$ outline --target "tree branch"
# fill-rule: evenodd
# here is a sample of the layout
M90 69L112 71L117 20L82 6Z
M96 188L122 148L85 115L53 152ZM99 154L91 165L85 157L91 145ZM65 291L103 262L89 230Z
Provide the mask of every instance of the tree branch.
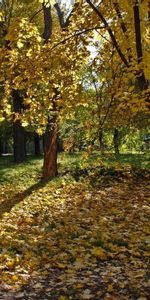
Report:
M60 25L62 29L68 27L70 20L71 17L73 13L76 9L78 6L78 5L79 4L75 3L73 8L65 21L64 20L64 14L60 7L58 3L57 2L54 6L57 12L58 17Z
M98 8L96 7L95 6L90 0L86 0L86 1L99 17L105 26L112 40L114 46L124 64L128 67L129 67L128 61L126 59L120 48L113 32L107 21L102 14Z
M126 34L127 30L126 26L123 20L120 9L119 4L118 2L114 1L113 4L115 8L115 10L119 19L120 19L121 23L121 28L124 34Z
M10 10L8 18L8 28L10 26L10 22L12 17L14 5L14 0L12 0L10 8Z
M123 33L124 33L127 43L129 43L129 38L127 32L127 28L125 23L122 17L119 4L117 1L114 1L113 4L119 20L121 21L121 28ZM131 61L132 56L131 53L131 47L128 47L127 49L128 55L128 59L130 63Z
M106 27L104 26L98 26L96 27L95 27L83 30L84 31L77 32L70 36L66 38L54 45L51 49L51 50L62 44L71 39L74 37L80 36L80 35L88 32L91 31L99 29L102 29Z
M37 15L43 10L43 6L40 10L33 14L34 15L30 18L29 22L33 22L32 21L35 17Z
M64 13L62 12L58 3L57 2L54 6L57 12L58 17L61 28L65 28L66 26L65 22L64 21Z

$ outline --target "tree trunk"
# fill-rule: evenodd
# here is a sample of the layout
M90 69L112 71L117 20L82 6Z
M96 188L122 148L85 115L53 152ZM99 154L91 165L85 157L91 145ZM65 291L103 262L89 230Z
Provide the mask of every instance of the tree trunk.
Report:
M38 134L39 133L34 132L34 146L35 154L36 156L41 154L40 147L40 138Z
M137 59L138 63L141 63L143 59L142 42L141 32L140 23L140 16L138 0L136 0L135 4L133 8L134 12L134 18L135 36L136 47ZM148 84L145 77L143 68L139 72L139 76L137 77L138 85L140 91L144 90L148 88Z
M13 128L14 130L14 160L16 163L20 163L25 161L26 156L25 141L25 131L23 127L21 126L20 121L16 121L14 124Z
M51 8L51 4L50 6L46 6L44 2L43 4L43 8L44 22L44 30L43 34L44 42L47 43L52 33L52 21Z
M8 141L6 139L4 142L4 149L3 150L4 154L7 154L9 152Z
M49 120L46 131L44 135L44 155L43 174L43 180L46 181L50 180L56 177L58 173L57 168L57 119L55 115L51 120Z
M104 155L104 149L103 136L103 132L101 129L99 132L99 141L101 154Z
M44 136L44 154L43 173L43 180L46 181L50 180L56 177L57 175L57 127L56 106L56 99L52 99L53 108L52 109L53 116L52 118L48 118L48 122L46 130ZM44 28L43 39L44 37L44 42L47 43L49 38L51 37L52 31L52 23L51 6L47 7L44 2L43 6L44 22L45 27Z
M53 107L51 112L52 112L53 117L48 119L48 123L46 131L44 135L44 155L43 174L43 180L46 181L56 177L58 173L57 168L57 144L58 126L57 111L56 102L59 95L57 88L54 88L55 94L54 98L52 99L52 103ZM44 26L44 30L43 34L44 42L47 43L51 36L52 32L52 20L51 5L47 6L45 0L43 4ZM63 13L61 10L58 3L57 2L54 6L57 12L58 17L60 25L62 29L68 26L69 24L70 18L74 10L73 8L71 12L64 22L64 18Z
M14 160L16 163L20 163L25 161L26 155L26 147L25 130L22 126L20 120L16 120L13 125L14 139ZM20 96L18 91L13 91L13 100L14 112L20 114L23 109L22 100Z
M0 134L0 157L2 155L3 151L3 147L2 138Z
M115 152L116 155L119 155L119 133L118 129L115 128L114 131L114 135L113 139Z

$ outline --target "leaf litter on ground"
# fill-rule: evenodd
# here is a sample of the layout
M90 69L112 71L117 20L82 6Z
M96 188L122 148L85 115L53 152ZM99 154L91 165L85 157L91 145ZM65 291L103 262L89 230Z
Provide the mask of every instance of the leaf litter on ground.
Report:
M137 180L128 177L122 181L115 181L111 184L91 186L90 179L86 178L82 181L69 183L63 179L56 182L52 181L44 185L39 185L29 193L21 192L21 186L16 187L10 184L3 185L0 194L0 199L3 209L0 224L1 228L0 239L0 264L1 280L0 299L50 299L54 300L73 299L95 299L116 300L137 299L141 300L148 299L150 294L149 249L149 218L148 177Z

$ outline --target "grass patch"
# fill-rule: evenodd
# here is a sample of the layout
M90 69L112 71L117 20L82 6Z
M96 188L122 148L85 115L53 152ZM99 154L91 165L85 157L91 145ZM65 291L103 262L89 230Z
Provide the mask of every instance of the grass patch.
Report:
M111 165L118 163L125 166L128 165L134 166L142 168L150 168L150 157L149 153L145 154L146 153L142 153L136 154L128 153L126 154L121 154L117 156L116 156L113 154L109 155L109 154L104 157L104 160L106 164Z
M112 245L115 245L119 247L128 247L128 243L126 241L120 240L115 240L111 242L114 244Z
M53 181L56 186L62 184L62 178L69 182L74 180L77 181L88 176L100 178L101 177L106 177L108 176L114 178L120 176L120 172L125 169L129 168L136 169L136 174L141 177L143 173L142 169L149 169L150 165L150 159L148 154L122 154L116 157L114 154L106 154L105 156L101 156L100 153L95 151L90 155L86 155L86 153L72 153L74 154L63 153L59 154L58 159L58 164L59 176ZM36 184L41 180L42 176L42 172L43 158L41 157L36 158L30 155L25 162L21 164L14 164L12 156L2 156L0 159L0 184L5 184L20 185L24 187L24 189Z
M2 156L4 157L0 157L0 184L8 184L17 185L18 183L26 188L30 187L38 182L42 175L42 158L29 157L24 163L17 164L13 162L13 157L11 156Z

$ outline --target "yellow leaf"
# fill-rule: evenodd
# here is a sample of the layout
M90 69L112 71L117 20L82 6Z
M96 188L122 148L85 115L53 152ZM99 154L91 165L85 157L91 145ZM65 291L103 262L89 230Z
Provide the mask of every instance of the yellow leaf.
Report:
M58 268L63 269L67 266L66 265L61 263L58 263L56 264Z
M65 300L66 299L65 296L61 296L57 299L61 300Z
M100 249L95 247L92 251L92 254L98 259L102 259L100 260L106 259L107 256L105 252L103 251L105 250Z
M5 118L4 117L0 117L0 123L4 121Z
M2 12L0 10L0 22L3 22L4 21L4 17Z
M6 265L8 268L12 268L13 267L15 263L14 260L9 260L6 264Z
M23 121L22 124L23 127L27 127L28 126L28 122L27 121Z
M17 44L17 46L19 49L23 47L25 45L20 41L18 41Z
M84 286L84 284L80 283L79 283L74 287L78 289L85 287Z
M129 92L132 92L135 88L136 87L132 86L129 88Z
M107 290L109 291L107 292L112 292L113 290L113 285L111 284L109 284Z
M12 279L13 281L17 281L18 280L18 276L14 275L13 274Z

